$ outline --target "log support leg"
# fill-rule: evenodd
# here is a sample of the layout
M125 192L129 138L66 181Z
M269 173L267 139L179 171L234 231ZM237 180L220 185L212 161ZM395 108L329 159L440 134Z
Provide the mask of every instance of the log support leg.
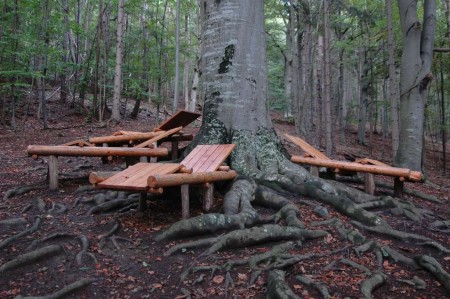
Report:
M374 195L375 191L375 186L374 175L371 173L366 173L365 176L365 192L371 195Z
M317 166L310 166L310 173L314 176L319 177L319 167Z
M141 212L145 211L147 208L147 199L148 197L146 192L142 192L141 194L140 192L140 197L138 206L138 210Z
M49 186L50 190L57 190L58 188L58 171L57 160L57 156L51 155L50 155L48 159L48 170Z
M171 144L171 158L172 160L176 160L178 157L178 141L172 141Z
M402 198L403 194L404 181L397 177L396 177L394 181L394 196L398 198Z
M156 157L152 157L148 160L150 160L150 163L155 163L157 162L157 158ZM158 145L156 141L154 144L153 142L153 147L154 149L158 148Z
M146 163L148 163L148 158L145 156L143 156L139 158L139 162Z
M213 205L214 199L213 195L214 189L214 184L212 183L207 183L203 192L204 192L203 197L203 207L204 211L210 211Z
M188 184L184 184L182 185L181 186L181 191L182 209L182 218L185 219L189 218L190 217L189 212L189 186Z

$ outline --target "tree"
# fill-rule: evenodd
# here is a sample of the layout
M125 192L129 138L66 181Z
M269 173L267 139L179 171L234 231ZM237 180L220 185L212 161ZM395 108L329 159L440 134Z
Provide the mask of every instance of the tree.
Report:
M293 192L315 199L332 207L339 212L351 218L355 226L362 229L400 238L406 238L423 242L423 237L394 230L381 216L367 210L368 208L394 206L403 212L406 207L399 201L389 197L374 197L338 183L325 181L312 176L304 169L291 163L286 157L280 141L274 132L267 108L267 80L263 7L264 0L243 1L239 0L202 0L201 5L203 51L202 55L203 85L203 123L191 146L198 144L233 143L237 145L231 156L230 164L240 175L224 197L223 214L216 213L206 214L177 222L158 236L157 241L217 232L228 232L218 236L175 245L166 254L197 247L210 246L200 256L204 258L226 248L248 246L266 242L313 239L329 236L325 230L307 229L301 220L298 207L278 192ZM222 268L229 272L235 265L249 264L254 280L264 271L269 271L268 298L293 298L293 292L284 281L284 270L299 262L302 258L332 254L312 252L301 256L289 254L292 243L283 243L276 246L269 252L238 261L230 260ZM360 233L336 224L345 239L364 243L382 258L381 250L393 253L393 249L385 245L380 250L378 243L365 237ZM386 281L387 277L384 273L373 273L372 278L362 283L364 296L370 298L374 287ZM262 205L277 211L273 216L265 217L259 214L253 204ZM192 272L204 270L209 268L191 266L181 276L185 277ZM396 251L398 260L415 262ZM268 260L266 267L253 265L263 260ZM274 221L281 224L257 225ZM353 237L356 232L358 241ZM421 213L417 210L411 213Z
M418 1L402 0L398 0L400 18L403 35L403 52L401 61L400 80L400 114L399 147L395 160L396 165L416 170L422 170L423 164L422 156L424 148L423 140L424 138L424 125L425 105L427 97L427 90L433 77L431 70L432 57L435 34L435 19L436 5L435 0L427 0L423 1L423 23L421 24L418 17L417 5Z
M114 88L113 105L112 114L111 118L118 122L121 120L120 109L121 87L122 62L122 50L123 46L122 39L123 41L124 15L124 0L119 0L118 20L117 29L116 57L116 62L114 80Z

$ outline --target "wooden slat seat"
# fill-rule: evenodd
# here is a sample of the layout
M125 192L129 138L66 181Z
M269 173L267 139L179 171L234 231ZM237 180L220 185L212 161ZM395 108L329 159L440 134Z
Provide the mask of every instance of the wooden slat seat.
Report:
M147 184L147 180L150 175L162 175L175 173L181 169L184 165L177 163L137 163L99 183L97 186L101 188L122 190L124 189L128 190L145 191L149 189Z
M102 176L94 175L95 179L93 182L97 183L97 187L110 189L123 190L140 191L143 195L140 206L143 206L146 198L146 193L160 193L164 187L181 186L182 208L182 215L184 219L189 217L189 184L202 185L206 187L206 195L204 201L204 209L209 210L212 205L213 182L228 180L232 180L237 176L236 172L222 165L234 148L235 144L222 144L220 145L198 145L178 164L148 163L139 163L100 182L97 179Z

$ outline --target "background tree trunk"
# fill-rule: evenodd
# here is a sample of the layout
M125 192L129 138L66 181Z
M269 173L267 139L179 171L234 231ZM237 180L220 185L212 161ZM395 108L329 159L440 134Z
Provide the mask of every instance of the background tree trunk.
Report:
M117 33L116 56L116 61L114 81L113 109L112 110L112 119L118 122L121 120L120 108L121 90L122 56L122 51L123 45L122 41L123 37L124 8L124 0L119 0L118 20L117 29Z
M395 157L399 146L399 127L398 104L397 83L398 85L397 79L395 61L395 50L394 37L392 13L392 0L385 0L385 8L387 20L387 45L388 55L389 77L389 97L391 105L391 113L392 135L392 157Z
M424 0L424 7L423 24L420 24L417 14L417 1L405 0L398 0L400 18L403 35L403 52L401 61L400 92L400 129L399 142L400 146L395 159L396 165L414 170L421 171L423 167L423 163L422 156L424 148L423 140L424 136L424 112L428 86L433 77L431 73L431 68L435 31L435 17L436 5L435 0Z

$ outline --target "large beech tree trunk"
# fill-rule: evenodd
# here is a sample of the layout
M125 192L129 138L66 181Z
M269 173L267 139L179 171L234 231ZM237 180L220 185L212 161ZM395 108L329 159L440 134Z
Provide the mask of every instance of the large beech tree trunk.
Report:
M202 31L203 51L202 55L203 99L203 123L201 129L194 143L211 142L224 143L238 143L232 158L234 169L244 173L253 172L258 165L265 162L259 161L255 153L263 146L262 142L272 142L277 139L273 132L271 120L269 119L266 100L267 96L267 74L266 65L263 1L244 1L232 0L230 1L202 1L201 7L203 20Z
M413 1L409 0L398 0L400 18L403 35L403 53L401 61L400 94L400 124L399 147L395 160L396 165L409 168L420 171L423 165L422 157L424 128L424 118L425 104L427 96L427 89L433 77L431 73L431 68L433 48L435 32L435 20L436 4L435 0L425 0L423 6L424 10L423 15L423 24L420 23L417 12L417 0Z

